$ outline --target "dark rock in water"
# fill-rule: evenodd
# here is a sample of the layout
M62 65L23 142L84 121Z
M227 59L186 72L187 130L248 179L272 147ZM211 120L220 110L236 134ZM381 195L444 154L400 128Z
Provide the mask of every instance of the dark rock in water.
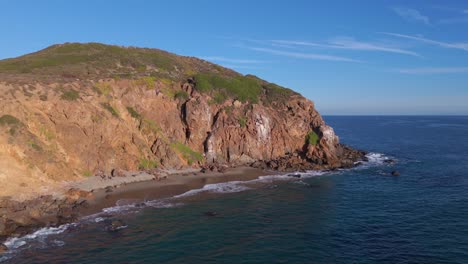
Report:
M391 164L395 164L396 163L395 160L391 159L388 159L384 160L384 163Z
M117 219L116 220L112 220L109 225L108 225L106 229L110 232L114 232L124 228L128 226L121 220Z
M393 176L400 176L400 172L398 171L392 171L391 174Z
M297 178L301 178L301 175L298 173L291 173L293 174L289 174L286 176Z
M216 216L219 214L216 212L210 211L208 212L204 212L204 215L207 216Z
M0 254L2 254L8 251L8 246L7 248L4 244L0 243Z
M111 186L109 186L105 188L105 191L106 193L113 192L113 189L115 189Z
M142 202L143 203L139 203L135 204L135 207L142 207L146 206L146 203Z

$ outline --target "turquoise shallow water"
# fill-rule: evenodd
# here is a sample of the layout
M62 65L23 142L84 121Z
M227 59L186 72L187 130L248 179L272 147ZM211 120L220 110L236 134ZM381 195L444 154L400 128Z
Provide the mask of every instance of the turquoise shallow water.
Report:
M197 191L183 197L150 203L146 208L112 208L108 212L125 222L127 227L115 232L106 232L104 218L94 217L75 225L53 230L44 230L30 237L9 242L13 252L5 263L468 263L468 117L325 117L326 122L334 127L342 142L377 154L370 155L371 162L357 169L321 174L315 172L300 180L268 179L247 183L234 183L205 187L205 191ZM385 158L397 159L397 164L383 164ZM392 170L401 171L401 177L389 176Z

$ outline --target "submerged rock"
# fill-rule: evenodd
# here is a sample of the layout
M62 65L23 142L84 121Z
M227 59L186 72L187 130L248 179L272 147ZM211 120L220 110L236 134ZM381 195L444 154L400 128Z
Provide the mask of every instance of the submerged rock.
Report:
M117 219L116 220L112 220L106 228L108 232L114 232L124 228L128 226L121 220Z
M400 176L400 172L398 171L392 171L391 174L393 176Z
M4 244L0 243L0 254L2 254L8 251L8 246L7 248Z
M202 213L206 216L211 216L209 217L216 216L218 215L218 213L213 211L210 211Z
M135 204L135 207L142 207L146 206L146 203L144 202L139 203Z

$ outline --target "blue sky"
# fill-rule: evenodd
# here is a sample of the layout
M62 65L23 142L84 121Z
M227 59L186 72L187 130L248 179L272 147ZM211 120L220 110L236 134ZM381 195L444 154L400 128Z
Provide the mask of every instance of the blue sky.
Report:
M323 114L468 114L468 1L294 1L259 0L255 1L234 0L228 1L201 0L193 1L103 1L42 1L0 0L0 30L2 37L0 44L0 59L14 57L41 49L53 44L67 42L98 42L121 45L159 48L183 55L196 56L234 69L244 74L251 73L272 82L294 89L313 101Z

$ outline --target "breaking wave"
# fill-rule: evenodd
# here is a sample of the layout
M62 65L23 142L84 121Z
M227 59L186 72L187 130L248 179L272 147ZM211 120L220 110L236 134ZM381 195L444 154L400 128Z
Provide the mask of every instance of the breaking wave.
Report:
M279 181L289 181L302 182L301 180L314 177L338 173L337 171L327 171L314 171L296 172L284 174L261 176L257 179L246 181L235 181L210 184L204 185L202 188L190 190L184 193L167 198L140 202L132 202L125 200L119 201L116 206L105 208L99 213L83 217L80 222L62 225L58 227L54 227L42 228L31 234L16 238L10 238L4 243L8 248L9 252L0 257L0 262L6 261L12 257L14 253L29 247L31 242L39 243L40 248L49 245L62 247L66 242L56 239L47 241L47 237L57 235L63 233L72 226L76 226L82 223L99 223L103 222L117 214L122 214L137 213L143 208L171 208L185 205L177 199L204 193L235 193L250 190L255 188L254 184L263 183L273 183ZM366 155L367 161L361 162L360 166L355 168L365 168L382 165L388 162L391 158L380 153L370 153ZM126 228L126 225L120 228Z

